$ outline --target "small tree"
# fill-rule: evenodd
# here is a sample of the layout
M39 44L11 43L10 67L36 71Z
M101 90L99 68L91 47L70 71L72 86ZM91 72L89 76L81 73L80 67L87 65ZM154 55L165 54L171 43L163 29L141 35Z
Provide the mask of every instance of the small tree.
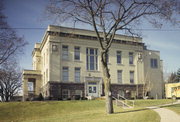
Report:
M151 90L153 86L153 85L150 80L151 79L148 79L149 74L150 76L150 72L146 72L146 73L143 84L143 98L145 98L148 94L149 90L150 92Z
M18 70L17 65L16 63L6 63L8 62L4 63L3 64L0 70L0 96L1 100L7 102L11 100L13 96L17 94L19 91L21 87L21 72Z
M169 76L167 81L169 82L167 83L174 83L178 82L178 77L176 72L172 72L170 76Z
M180 67L177 72L177 81L180 82Z
M53 15L60 20L64 22L70 22L74 21L76 22L88 24L93 27L101 47L101 60L103 75L103 79L105 87L106 103L106 111L108 114L113 113L112 95L111 90L111 80L109 70L107 63L107 55L110 48L114 39L115 35L117 31L123 31L125 30L134 35L132 29L143 21L147 20L154 25L163 25L159 19L167 21L176 22L171 18L174 12L177 12L180 0L50 0L50 4L47 8L47 14L51 16Z

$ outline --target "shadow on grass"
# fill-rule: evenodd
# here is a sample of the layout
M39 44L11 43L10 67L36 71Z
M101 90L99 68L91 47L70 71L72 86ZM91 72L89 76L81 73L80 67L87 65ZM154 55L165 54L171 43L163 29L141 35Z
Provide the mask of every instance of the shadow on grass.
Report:
M124 113L128 113L141 111L149 110L149 108L141 108L143 109L132 110L120 112L114 112L114 114Z

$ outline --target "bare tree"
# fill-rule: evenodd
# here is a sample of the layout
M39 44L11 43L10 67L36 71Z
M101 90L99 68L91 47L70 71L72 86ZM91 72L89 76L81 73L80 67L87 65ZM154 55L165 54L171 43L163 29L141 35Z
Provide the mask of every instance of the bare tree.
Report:
M3 4L1 0L0 3L0 65L4 62L10 58L14 56L15 58L16 54L22 53L23 49L23 47L27 44L22 37L18 37L14 29L11 28L6 21L6 17L2 12L3 8Z
M167 82L170 83L177 83L178 81L178 77L176 72L172 72L168 78Z
M175 19L172 18L173 13L178 11L179 7L176 6L179 5L179 0L51 0L47 8L47 15L53 16L64 22L70 22L74 21L91 25L96 33L99 42L101 46L101 60L103 72L103 78L105 87L106 103L106 110L108 114L113 113L113 108L111 90L111 82L110 75L107 63L107 55L115 36L116 32L125 30L132 34L134 34L132 30L134 26L142 20L147 20L151 23L157 27L162 25L159 19L175 23Z
M145 98L148 94L149 90L150 92L153 86L153 84L152 84L150 79L148 77L150 74L150 72L146 72L146 73L143 83L143 98Z
M1 100L7 102L11 100L12 100L13 96L17 94L21 88L21 73L19 69L18 68L17 62L16 64L13 59L13 62L9 63L11 62L6 63L8 62L3 63L2 67L1 65L0 74L0 96Z

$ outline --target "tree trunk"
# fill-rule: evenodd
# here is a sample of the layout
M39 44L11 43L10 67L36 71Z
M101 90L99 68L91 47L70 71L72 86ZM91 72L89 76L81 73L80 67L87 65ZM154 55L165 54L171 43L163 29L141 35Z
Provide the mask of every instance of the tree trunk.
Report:
M106 53L104 52L101 53L101 58L102 58L101 60L103 72L103 79L105 88L104 90L106 98L106 113L109 114L114 113L113 106L112 96L111 89L111 81L108 67L107 62L107 55L106 57L107 53L106 51Z

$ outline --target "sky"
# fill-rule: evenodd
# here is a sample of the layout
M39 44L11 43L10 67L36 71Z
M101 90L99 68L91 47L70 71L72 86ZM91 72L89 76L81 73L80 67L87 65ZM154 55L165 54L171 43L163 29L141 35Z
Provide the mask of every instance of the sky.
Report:
M41 42L44 34L48 25L53 24L55 24L54 20L47 20L44 16L43 14L46 6L48 2L48 0L4 0L4 8L5 8L3 12L7 17L7 21L9 25L13 28L45 28L43 29L16 29L17 33L19 36L23 36L25 40L29 43L25 48L25 50L24 55L20 56L20 65L22 69L32 69L32 56L31 58L32 51L34 47L34 43ZM180 68L180 26L178 26L174 27L168 24L167 24L161 29L163 30L144 30L140 33L142 33L143 42L147 45L148 49L156 50L160 51L160 55L162 60L163 60L164 66L164 72L167 73L173 72ZM154 29L148 24L146 23L145 22L141 28L144 29ZM65 24L61 24L61 26L69 26L69 23L63 23ZM81 29L81 26L77 26L80 27Z

